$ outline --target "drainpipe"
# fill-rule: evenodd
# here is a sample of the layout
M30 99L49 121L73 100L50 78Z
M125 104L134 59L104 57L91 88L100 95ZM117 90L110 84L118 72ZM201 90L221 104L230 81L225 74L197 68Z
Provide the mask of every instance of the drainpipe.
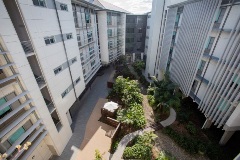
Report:
M195 95L193 99L195 101L196 98L198 93L203 80L206 73L208 67L212 58L214 52L217 44L223 31L223 29L225 25L226 22L231 10L235 0L232 0L231 2L230 9L228 11L227 15L224 20L224 22L221 28L217 38L216 42L212 51L210 55L210 57L207 63L206 70L205 68L204 73L201 79L200 84L197 88L196 94Z
M55 9L57 17L58 23L60 30L61 34L61 38L63 43L64 48L65 56L67 60L68 69L70 74L72 84L74 92L76 99L77 100L78 100L74 84L72 74L70 67L69 60L66 49L66 47L63 35L62 28L60 22L59 15L57 9L56 1L54 0L53 0L55 7Z

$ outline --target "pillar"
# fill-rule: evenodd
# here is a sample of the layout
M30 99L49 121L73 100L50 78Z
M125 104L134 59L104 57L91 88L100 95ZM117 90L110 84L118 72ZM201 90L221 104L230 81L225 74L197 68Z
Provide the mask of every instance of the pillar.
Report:
M132 62L135 62L135 53L133 53L132 56L133 57Z
M225 145L231 137L235 132L236 131L225 131L222 137L221 138L220 142L218 143L221 145Z
M211 127L212 123L212 121L211 120L207 118L202 127L202 129L207 129Z

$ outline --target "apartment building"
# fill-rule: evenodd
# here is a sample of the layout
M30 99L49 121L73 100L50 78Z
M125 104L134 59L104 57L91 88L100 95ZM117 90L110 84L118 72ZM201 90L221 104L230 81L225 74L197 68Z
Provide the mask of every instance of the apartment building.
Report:
M152 2L159 6L165 5L161 11L153 9L152 14L152 18L154 22L152 33L150 29L150 37L149 44L152 52L148 52L146 73L151 76L155 76L159 79L162 79L163 73L168 71L172 80L178 84L182 92L186 96L190 96L198 105L199 110L205 115L206 119L202 129L206 129L213 125L225 131L219 143L223 145L227 142L234 133L240 129L240 112L239 108L240 104L240 54L239 46L240 14L240 0L233 1L229 0L199 0L197 1L184 1L179 3L171 4L166 1L160 2L156 1ZM155 29L159 31L158 38L154 35ZM161 15L162 19L160 20L155 17ZM153 48L155 45L159 46L154 51ZM154 24L161 24L155 28ZM155 41L159 41L157 45Z
M0 105L0 154L7 153L8 158L13 158L17 151L15 146L19 144L23 145L27 142L32 142L32 145L25 151L17 155L16 159L32 159L36 158L44 160L49 158L53 155L60 155L72 135L72 131L70 126L72 122L71 113L74 103L83 92L86 87L101 66L101 56L99 50L98 32L97 23L97 15L96 10L102 8L86 1L48 0L34 0L30 1L18 0L14 1L4 0L0 0Z
M147 21L147 14L141 15L130 15L130 14L126 16L126 36L125 43L126 41L125 48L126 46L125 50L126 54L132 55L134 53L135 55L136 57L137 55L139 60L144 52L145 44L146 33Z
M126 18L126 14L130 12L111 4L101 0L94 0L92 3L102 8L97 10L97 19L99 39L99 45L101 56L101 61L103 65L106 65L116 60L117 60L120 55L125 55L125 38Z
M144 52L145 57L147 54L148 48L149 38L150 34L149 36L150 32L150 28L151 16L151 12L150 12L148 13L147 14L147 21L146 32L145 45L144 49L145 47Z

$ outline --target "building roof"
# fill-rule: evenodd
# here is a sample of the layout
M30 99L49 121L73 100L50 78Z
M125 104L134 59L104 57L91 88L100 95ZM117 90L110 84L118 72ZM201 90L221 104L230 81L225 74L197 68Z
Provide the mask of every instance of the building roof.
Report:
M102 0L90 0L88 1L100 7L105 10L109 10L113 11L122 12L126 13L131 14L130 12L121 8L110 3L106 2Z

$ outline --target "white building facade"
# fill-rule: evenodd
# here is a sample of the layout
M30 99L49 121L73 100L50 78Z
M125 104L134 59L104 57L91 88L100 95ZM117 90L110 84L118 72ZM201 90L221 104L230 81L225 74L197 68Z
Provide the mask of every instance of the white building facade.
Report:
M106 28L102 29L98 29L97 18L97 12L103 8L86 1L69 0L18 0L14 1L4 0L0 0L0 142L0 154L7 153L8 158L13 158L17 151L15 147L18 143L22 145L27 142L33 142L29 149L17 155L17 159L32 159L36 157L40 160L44 160L48 159L53 155L61 155L72 134L71 126L72 120L70 111L73 105L79 98L104 62L104 55L108 57L107 63L109 63L117 58L120 54L124 54L125 34L125 14L121 12L109 11L104 11L106 14ZM112 39L115 48L111 50L107 48L108 52L100 53L99 43L100 33L104 33L107 39L105 46ZM109 13L115 13L112 16L112 24L108 23L107 18ZM107 29L113 28L114 36L108 37Z
M240 5L239 1L217 0L210 1L206 0L193 0L169 5L165 10L166 15L164 15L165 19L162 25L162 37L159 33L159 43L158 47L159 51L150 53L147 73L161 80L164 72L169 72L171 79L179 85L184 95L189 96L199 105L199 110L205 115L206 120L202 128L208 128L213 124L226 131L220 140L220 144L225 144L234 132L240 129L240 123L239 119L240 115L239 109L240 93L239 95L240 87L240 55L239 44L240 10ZM152 17L158 13L153 10ZM155 59L150 57L157 55Z

